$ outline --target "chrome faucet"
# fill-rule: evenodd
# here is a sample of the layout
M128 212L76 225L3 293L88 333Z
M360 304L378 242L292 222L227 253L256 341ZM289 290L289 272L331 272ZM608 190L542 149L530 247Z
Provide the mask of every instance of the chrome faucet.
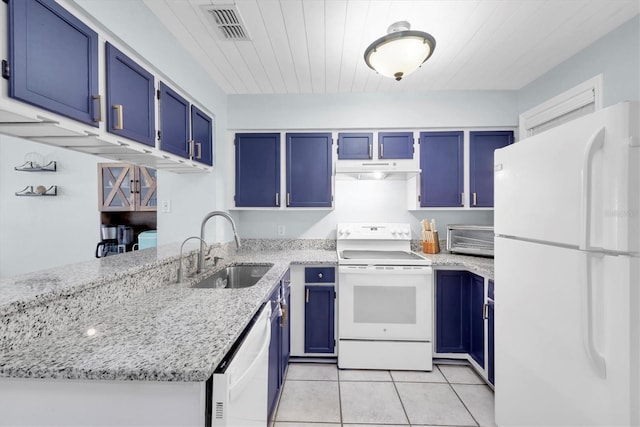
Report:
M199 256L203 252L206 245L206 241L205 243L204 240L197 236L190 236L185 239L182 243L180 249L179 266L177 272L177 283L183 282L182 281L183 277L182 268L182 258L183 248L186 242L192 239L197 239L201 241L200 251ZM209 245L209 250L210 252L211 248Z
M231 224L237 249L240 249L241 245L238 237L235 223L233 219L227 212L221 211L213 211L206 214L201 224L201 233L200 238L201 244L200 251L198 255L198 260L197 273L201 272L204 267L204 257L203 253L206 243L204 240L205 226L209 219L215 216L220 216L228 220Z

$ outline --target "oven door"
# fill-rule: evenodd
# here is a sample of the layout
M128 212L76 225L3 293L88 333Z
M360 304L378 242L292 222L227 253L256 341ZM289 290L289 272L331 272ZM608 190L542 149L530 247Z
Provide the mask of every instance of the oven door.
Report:
M431 266L339 266L339 324L338 333L340 339L353 339L399 341L431 341L432 333L432 314L433 310L432 297L433 278Z

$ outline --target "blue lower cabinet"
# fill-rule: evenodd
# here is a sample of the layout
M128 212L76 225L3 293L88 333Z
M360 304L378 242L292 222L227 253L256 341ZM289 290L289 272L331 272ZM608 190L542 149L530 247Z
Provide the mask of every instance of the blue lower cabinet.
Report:
M120 135L150 146L155 146L155 103L155 89L154 76L108 42L105 44L106 64L106 82L107 128L110 133Z
M290 304L291 300L290 293L290 272L287 270L281 281L282 292L284 296L284 300L286 301L286 307L282 310L284 310L283 316L280 323L281 329L281 347L280 370L280 381L283 383L290 356L290 312L291 308Z
M189 110L190 104L186 99L162 82L160 82L160 149L187 159L190 157L189 142Z
M286 133L286 185L287 193L286 207L332 207L331 179L332 173L332 133Z
M277 303L280 290L279 287L272 295L269 302L272 308L271 321L271 339L269 349L268 388L268 411L269 419L271 419L271 415L275 409L281 386L280 378L281 374L282 330L280 323L280 317L277 308Z
M335 286L319 285L305 285L305 328L304 349L305 353L333 353L335 346L334 326L335 300Z
M10 0L8 4L9 50L9 96L70 118L98 127L100 104L98 77L98 34L53 0Z
M436 271L436 353L469 353L471 338L471 325L470 321L471 303L471 290L469 284L469 273L465 271Z
M484 344L485 340L484 331L484 278L480 276L470 273L470 296L471 300L470 317L470 341L469 354L480 366L484 367Z

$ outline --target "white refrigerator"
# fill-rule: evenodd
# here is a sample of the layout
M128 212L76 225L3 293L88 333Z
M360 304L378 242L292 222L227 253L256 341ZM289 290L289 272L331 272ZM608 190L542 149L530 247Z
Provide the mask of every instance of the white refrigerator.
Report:
M625 102L603 109L498 150L494 155L495 185L495 414L497 426L627 426L640 424L640 109L638 103Z

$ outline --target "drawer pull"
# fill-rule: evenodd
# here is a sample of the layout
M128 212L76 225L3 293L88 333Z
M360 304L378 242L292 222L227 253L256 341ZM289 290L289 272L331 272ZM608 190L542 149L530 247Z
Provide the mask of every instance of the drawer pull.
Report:
M323 278L323 274L322 273L318 273L318 278L321 279Z
M310 294L309 289L306 289L306 293L305 302L308 303L309 303L309 298Z

